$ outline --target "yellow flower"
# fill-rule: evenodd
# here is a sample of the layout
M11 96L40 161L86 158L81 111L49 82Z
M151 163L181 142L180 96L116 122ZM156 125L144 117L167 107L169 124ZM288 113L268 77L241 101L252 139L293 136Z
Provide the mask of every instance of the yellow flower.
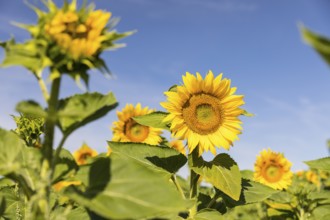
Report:
M136 122L132 117L144 115L151 113L154 110L149 110L148 107L142 108L139 102L135 107L131 104L127 104L122 110L121 112L117 111L117 115L119 120L113 123L113 136L112 141L129 142L139 142L148 144L152 145L156 145L160 143L162 139L161 139L160 135L161 133L161 129L155 128L150 127L142 125Z
M320 181L318 175L314 172L310 170L306 172L306 179L310 182L317 186L321 185L320 184Z
M102 43L106 38L103 33L106 27L106 25L111 16L111 12L104 12L101 10L93 11L88 14L86 19L83 19L82 15L78 14L74 11L65 11L61 8L53 17L50 22L46 23L44 28L46 33L51 37L62 50L63 53L69 53L73 59L77 60L82 57L88 57L92 56L97 53L100 48Z
M292 164L284 157L282 153L277 153L272 151L269 149L267 150L263 150L257 157L254 167L255 170L254 175L254 180L261 183L269 186L275 189L286 189L291 183L293 174L290 169Z
M73 155L78 165L81 165L86 164L88 158L93 157L94 157L98 154L97 151L96 151L88 146L88 145L84 143L81 147L81 148L74 152Z
M59 182L58 182L52 186L55 191L57 191L57 192L62 190L62 189L71 185L81 185L81 181L61 181Z
M216 78L210 70L204 80L198 72L196 77L188 72L182 77L183 81L183 85L176 87L176 90L172 90L164 93L167 97L167 101L160 104L170 113L163 122L171 122L171 128L172 136L178 139L187 139L190 154L198 146L199 156L205 151L210 151L216 155L216 147L222 147L228 150L241 132L241 122L238 116L244 113L240 106L244 104L243 95L234 95L236 88L230 86L230 80L223 78L221 73Z
M300 170L296 172L296 176L301 177L303 177L305 173L305 171L304 170Z
M180 140L174 140L170 142L170 147L174 148L175 149L179 152L183 154L187 154L186 153L185 147L182 141Z

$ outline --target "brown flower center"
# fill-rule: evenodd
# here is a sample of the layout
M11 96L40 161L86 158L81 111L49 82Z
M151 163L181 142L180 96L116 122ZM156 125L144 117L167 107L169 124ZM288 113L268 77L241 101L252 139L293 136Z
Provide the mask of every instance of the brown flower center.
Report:
M274 183L272 182L276 182L280 181L283 175L283 171L282 167L277 164L270 164L264 168L263 173L264 178L268 181Z
M183 118L188 127L196 133L204 135L209 134L215 132L219 128L222 123L223 116L221 107L218 99L215 97L208 94L197 94L199 95L194 95L184 104L182 112L183 114Z
M148 137L149 133L149 128L150 127L139 124L135 121L132 119L130 119L126 122L124 131L126 136L133 142L142 142Z

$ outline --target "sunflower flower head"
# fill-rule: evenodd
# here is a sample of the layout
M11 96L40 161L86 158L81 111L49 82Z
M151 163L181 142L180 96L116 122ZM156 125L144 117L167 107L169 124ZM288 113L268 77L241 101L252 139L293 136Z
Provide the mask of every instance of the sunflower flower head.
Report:
M73 153L73 155L78 165L83 165L87 163L88 158L94 157L98 155L97 151L96 151L88 146L88 145L84 143L78 150Z
M286 159L282 153L277 153L272 151L270 149L266 150L263 150L257 157L254 167L255 172L254 173L254 180L261 183L271 187L275 189L280 189L280 190L288 188L292 181L293 174L290 169L291 169L291 162Z
M320 186L321 183L319 177L317 173L311 170L310 170L306 172L305 175L305 176L307 180L308 181L313 184L317 186Z
M63 8L57 10L44 26L45 32L57 45L61 49L62 53L69 53L74 60L84 57L90 57L96 54L100 50L102 43L106 38L105 36L106 30L106 26L111 16L111 13L100 10L92 11L85 13L81 13L78 11L71 8Z
M162 129L142 125L136 122L132 117L145 115L155 111L147 108L149 107L142 108L139 102L135 107L131 104L127 104L121 111L117 111L117 115L119 120L113 123L112 132L113 130L113 136L112 141L129 142L137 142L144 143L152 145L158 145L162 140L160 134L162 133Z
M170 147L171 147L178 151L179 152L185 155L186 153L185 147L183 141L179 140L173 140L169 143Z
M230 86L230 79L222 78L222 74L215 77L210 70L204 79L199 73L193 75L188 72L182 78L184 83L165 93L168 101L160 103L169 113L163 121L171 124L171 133L176 139L187 140L190 154L197 146L199 155L206 151L210 151L216 155L216 147L221 147L228 150L235 140L238 140L238 136L241 132L241 122L238 117L245 111L239 107L244 104L243 95L235 95L236 88Z

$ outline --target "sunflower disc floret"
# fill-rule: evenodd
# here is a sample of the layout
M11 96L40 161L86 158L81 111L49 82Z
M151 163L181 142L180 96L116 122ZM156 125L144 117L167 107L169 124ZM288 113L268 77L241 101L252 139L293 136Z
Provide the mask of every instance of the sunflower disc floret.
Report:
M292 182L292 178L293 174L291 170L291 162L286 159L282 153L273 152L269 149L267 150L263 150L257 157L254 168L255 169L254 176L254 180L261 183L271 187L275 189L280 189L280 190L288 188Z
M149 107L142 108L139 102L135 107L131 104L127 104L121 111L117 111L117 115L119 120L113 123L112 132L113 130L113 136L112 141L129 142L135 142L144 143L152 145L158 145L162 140L161 136L162 130L160 129L142 125L136 122L132 117L145 115L155 111L147 108Z
M239 107L244 104L243 95L234 95L236 88L230 86L230 80L226 78L222 79L222 74L215 77L210 70L204 80L199 73L193 75L188 72L182 77L183 81L183 85L177 86L176 89L165 92L168 101L160 104L170 113L163 121L171 123L171 130L172 134L175 138L188 141L188 146L190 154L198 146L199 155L206 151L210 151L216 155L216 147L221 147L228 150L235 140L238 140L238 136L241 132L241 122L238 117L245 111Z

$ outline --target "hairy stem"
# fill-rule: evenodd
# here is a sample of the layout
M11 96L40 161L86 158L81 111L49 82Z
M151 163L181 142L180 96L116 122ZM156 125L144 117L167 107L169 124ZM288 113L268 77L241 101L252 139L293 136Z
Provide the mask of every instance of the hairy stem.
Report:
M55 169L55 167L59 157L61 151L66 140L68 136L69 135L63 135L63 136L59 144L56 149L54 157L52 163L51 170L52 168L51 173L51 177L50 177L52 180Z
M176 175L174 173L171 177L172 180L178 190L183 198L186 199L186 198L182 189L180 185L177 181Z
M50 97L49 94L48 90L44 81L41 75L42 75L41 72L41 71L33 75L37 76L36 77L40 88L44 98L46 102L48 102Z
M42 149L45 156L49 163L50 164L52 164L53 147L54 135L56 120L56 113L59 95L59 90L60 86L61 78L57 78L53 80L52 84L50 97L48 103L48 116L46 120L45 127L45 136L44 145Z

